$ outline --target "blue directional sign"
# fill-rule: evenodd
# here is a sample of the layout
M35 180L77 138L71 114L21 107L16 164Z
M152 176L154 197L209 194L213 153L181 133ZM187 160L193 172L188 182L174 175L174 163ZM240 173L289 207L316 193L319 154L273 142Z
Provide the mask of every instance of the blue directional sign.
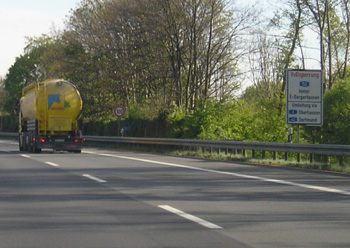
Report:
M288 112L289 114L293 115L297 114L297 110L291 109L293 110L289 110Z
M299 83L300 87L309 87L310 86L310 82L306 81L302 81Z
M298 118L294 117L290 117L289 120L289 122L297 122L298 120Z

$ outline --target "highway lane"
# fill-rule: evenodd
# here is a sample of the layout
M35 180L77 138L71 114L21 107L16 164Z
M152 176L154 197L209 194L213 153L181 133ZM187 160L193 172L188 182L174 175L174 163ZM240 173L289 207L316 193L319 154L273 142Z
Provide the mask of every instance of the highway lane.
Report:
M262 166L220 162L141 153L87 149L81 154L59 153L27 154L14 152L15 144L3 146L0 141L0 162L0 170L9 166L3 163L3 157L9 157L9 161L23 160L33 166L26 168L26 173L33 174L39 166L44 172L48 170L59 177L66 178L61 180L77 186L68 187L68 191L83 191L85 196L89 198L89 191L98 199L74 201L78 205L83 205L86 209L93 208L96 216L126 219L129 226L108 224L105 230L97 228L96 235L102 237L115 230L122 230L123 235L130 225L137 230L141 246L133 246L126 240L133 239L134 234L124 235L124 240L118 236L112 241L125 240L125 246L109 246L113 247L350 247L350 241L350 192L349 176L310 172ZM70 201L57 202L48 200L48 204L64 212L58 211L58 216L69 214L72 209L69 205ZM153 232L167 236L161 241L154 237L155 243L146 243L150 238L146 230L151 221ZM74 216L81 227L96 231L92 226L93 220L88 223L80 220L81 215ZM42 220L46 221L56 217L49 214ZM52 185L48 179L46 190L50 189ZM63 191L62 196L67 193L60 186L58 191ZM112 211L111 208L122 209L121 211ZM108 200L103 200L106 193ZM164 222L163 218L171 218ZM82 230L81 235L87 235ZM105 212L116 214L109 215Z
M68 170L60 168L58 164L47 160L59 162L60 157L76 162L82 166L91 159L91 155L62 153L24 154L15 151L16 145L0 143L0 247L101 247L234 247L248 247L233 239L167 212L160 208L129 197L106 185L79 174L72 173Z

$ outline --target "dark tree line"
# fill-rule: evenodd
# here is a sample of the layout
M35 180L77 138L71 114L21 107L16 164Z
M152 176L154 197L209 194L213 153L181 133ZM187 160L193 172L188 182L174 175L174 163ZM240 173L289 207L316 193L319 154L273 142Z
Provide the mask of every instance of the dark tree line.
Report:
M242 45L238 44L242 30L248 27L247 21L251 14L236 14L228 5L229 1L219 0L198 0L194 1L182 0L147 0L141 1L133 0L129 1L83 1L79 8L75 10L70 18L68 28L64 34L69 43L78 44L86 55L96 62L96 71L97 81L102 81L112 101L121 101L126 104L135 104L156 99L162 105L168 106L174 103L179 107L187 110L196 106L198 100L206 100L212 98L223 99L229 97L233 91L238 89L239 83L235 77L237 73L237 63L241 55Z
M135 121L144 120L150 123L154 120L168 131L159 131L161 136L213 138L276 141L285 141L287 127L284 118L286 77L285 73L288 68L307 69L310 63L307 44L308 32L314 32L319 36L313 43L319 52L318 64L325 74L325 94L338 83L344 86L349 76L350 23L349 10L350 4L348 0L295 0L269 1L270 11L275 8L274 15L264 19L264 10L258 5L244 6L239 1L225 0L82 0L77 8L71 11L65 29L40 37L30 38L24 52L11 67L5 78L1 80L0 105L2 113L15 120L18 110L18 101L23 87L32 82L42 81L47 78L59 77L71 80L79 86L85 103L84 124L100 122L98 134L104 134L106 125L113 129L113 106L123 103L128 109L129 118ZM312 129L306 137L315 142L322 142L315 136L326 137L319 129ZM241 83L250 81L250 86L242 90ZM149 133L145 131L134 135L144 135ZM241 97L236 96L241 90Z

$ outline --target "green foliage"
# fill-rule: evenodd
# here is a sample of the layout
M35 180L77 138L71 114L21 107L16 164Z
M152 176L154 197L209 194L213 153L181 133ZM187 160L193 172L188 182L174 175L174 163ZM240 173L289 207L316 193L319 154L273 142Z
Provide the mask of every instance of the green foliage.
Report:
M260 84L259 87L248 87L244 93L241 100L242 108L240 112L244 121L244 133L245 135L244 140L273 142L286 142L287 138L287 133L288 127L285 122L285 104L284 99L280 99L279 94L279 89L271 83L264 82L264 84Z
M2 80L0 77L0 116L1 114L4 110L5 101L7 96L6 91L3 89L2 84Z
M182 138L186 136L185 134L187 131L189 127L186 125L185 127L185 119L188 119L187 115L184 113L175 105L173 108L173 109L168 115L166 120L169 126L171 127L169 131L169 137L178 138ZM192 124L190 127L194 128L193 127Z
M331 89L327 91L324 97L324 119L322 127L306 127L306 133L307 137L317 143L330 144L350 144L350 134L349 130L350 116L350 80L349 79L345 80L339 80L335 83Z
M66 30L54 37L44 36L37 38L30 38L22 56L18 57L0 87L0 107L1 115L6 115L6 124L9 130L16 130L17 124L18 105L22 88L30 83L56 77L71 80L78 85L84 102L83 127L84 134L101 135L120 135L119 127L129 127L128 136L187 138L276 142L286 142L288 127L285 123L285 103L283 98L284 68L290 67L294 60L293 53L298 42L302 42L298 29L307 23L303 16L296 16L306 10L304 5L288 12L289 28L284 40L260 40L256 48L259 54L256 58L259 66L253 67L254 86L248 87L243 93L242 97L232 100L232 93L238 89L237 65L247 48L241 47L241 34L252 30L254 15L249 11L242 11L231 5L227 8L230 1L187 1L144 0L114 1L82 0L78 8L72 11ZM334 87L326 92L324 100L324 127L303 127L302 136L307 142L350 144L350 137L347 127L350 120L350 80L334 82ZM340 57L348 48L348 43L344 42L348 37L342 21L334 14L330 23L338 35L333 35L334 49L340 48ZM119 122L111 111L118 103L127 107L127 115ZM336 72L334 78L344 77L347 73L347 63L341 63L339 56L338 76Z
M279 104L274 100L266 100L256 101L259 99L252 99L249 104L244 98L240 100L222 103L215 101L208 101L197 106L192 112L185 114L176 109L168 116L167 121L171 126L172 136L180 138L195 138L213 140L233 140L256 141L285 142L287 138L287 127L285 123L285 119L284 115L279 115Z
M237 132L242 126L237 113L239 111L235 102L225 103L226 104L210 101L203 109L203 111L199 111L195 114L196 118L199 122L200 133L197 138L204 139L212 139L216 140L221 139L227 140L226 139L240 140L243 138L241 133Z
M31 83L40 81L46 78L45 68L42 62L42 57L44 52L49 49L51 40L48 36L44 36L38 39L28 39L28 44L25 50L25 54L17 57L15 63L11 66L7 75L4 81L4 88L8 94L3 108L9 114L8 118L10 119L9 123L10 127L8 127L12 130L17 129L17 121L19 109L19 101L21 97L22 89L26 86Z

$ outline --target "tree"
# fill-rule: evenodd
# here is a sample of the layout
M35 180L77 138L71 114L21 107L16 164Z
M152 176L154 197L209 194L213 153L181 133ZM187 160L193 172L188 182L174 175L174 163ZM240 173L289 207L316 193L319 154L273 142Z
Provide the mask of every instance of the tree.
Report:
M272 87L275 87L274 83L268 82L263 82L259 87L253 86L247 88L244 92L240 100L245 108L237 112L245 113L243 119L250 115L249 121L245 121L243 125L247 125L246 129L249 129L246 139L252 141L286 142L287 126L285 120L285 113L284 108L285 104L281 104L278 93L267 98L266 92L269 92ZM276 90L279 92L280 88ZM281 105L283 109L281 110Z
M287 32L286 37L288 46L282 46L284 51L283 68L281 73L283 82L281 92L284 92L286 87L286 74L287 70L292 64L293 60L293 56L295 52L298 44L299 45L301 53L303 56L303 50L301 44L302 30L305 24L302 24L306 21L302 17L304 11L302 7L301 0L295 0L289 4L291 11L286 10L284 15L290 18L289 30ZM302 55L302 69L305 69L305 64L304 60Z
M346 34L343 41L343 44L345 44L344 49L344 57L342 65L342 72L340 72L340 77L341 79L345 79L346 77L348 61L349 57L350 41L350 2L347 0L342 0L341 2L341 6L342 14L346 30Z
M4 79L0 77L0 116L2 116L4 108L5 102L6 93L4 89Z
M303 3L307 6L310 11L311 15L314 20L314 24L316 25L320 40L319 42L320 50L320 66L321 70L324 70L325 66L325 58L324 39L324 31L326 23L326 9L321 7L324 7L320 1L321 0L315 0L315 2L314 2L310 0L303 0ZM328 0L325 0L323 3L328 4Z
M161 62L162 54L162 45L151 36L155 33L154 27L145 25L145 17L149 8L145 1L83 1L81 5L73 14L70 19L68 27L70 34L70 39L75 43L81 44L82 47L92 60L96 60L96 75L100 81L104 81L103 88L110 93L109 97L111 101L120 101L123 103L136 103L154 96L158 96L161 90L164 76L160 74L162 68L168 68Z
M282 110L286 84L286 70L292 67L300 67L305 68L305 63L303 55L302 38L302 34L305 23L305 18L303 18L304 9L300 0L290 0L278 7L268 25L255 32L250 42L249 53L248 57L253 85L256 90L267 99L275 99L278 103L279 107L279 116L283 115ZM300 60L297 58L296 53L298 46L302 55Z
M339 43L339 39L337 42L337 35L339 38L339 32L344 24L340 22L338 15L337 7L339 7L339 0L302 0L306 7L307 6L314 21L312 22L317 28L317 33L319 34L320 54L320 64L321 68L327 75L327 81L325 84L324 89L331 89L335 78L333 78L333 71L334 63L333 56L338 53ZM345 15L345 23L348 22L348 12ZM346 10L348 6L347 3L343 4L343 8ZM328 67L326 67L326 62L328 58ZM348 50L348 44L347 44L345 49ZM347 50L345 53L347 59Z
M242 49L239 38L243 31L251 25L252 13L247 11L240 12L235 9L228 9L228 1L220 0L176 0L110 1L85 0L73 13L70 19L68 28L72 38L93 58L97 58L99 62L99 74L102 75L109 93L126 103L133 103L149 101L162 95L165 105L170 106L173 101L181 108L189 109L196 105L196 101L201 98L205 99L214 98L222 99L230 95L233 90L237 90L238 83L234 81L236 68Z
M324 117L323 126L319 128L309 127L306 128L307 135L308 138L313 140L313 142L324 144L350 144L350 137L348 129L348 124L350 121L350 104L348 100L350 97L350 82L347 78L347 80L339 80L334 83L334 87L326 92L324 98Z
M335 81L339 78L341 79L345 79L348 73L348 66L350 43L350 17L349 8L350 4L349 1L343 0L334 3L335 5L329 15L329 25L332 32L330 36L332 40L332 57L334 71L333 76L333 81Z
M254 24L253 20L255 16L252 11L241 9L238 11L233 4L228 8L228 2L221 0L211 0L207 1L201 0L191 1L185 0L171 1L167 0L157 1L161 8L161 16L157 18L158 22L159 32L165 40L165 45L172 71L173 88L176 95L176 101L178 106L184 105L186 109L194 107L198 99L204 99L204 101L210 98L223 99L232 93L232 91L237 90L239 84L234 80L237 75L237 65L242 56L242 43L243 32Z
M43 62L43 56L46 51L50 50L51 42L51 38L45 35L39 38L27 38L27 45L24 50L24 54L19 57L17 57L15 62L10 68L3 82L4 84L4 89L7 93L6 100L4 104L4 110L9 113L10 117L9 115L11 125L15 125L17 121L19 110L19 101L21 97L22 93L22 89L30 83L39 82L47 78L47 73L46 66ZM14 130L16 126L9 128Z
M256 36L256 40L253 40L251 44L249 57L253 86L256 90L260 92L259 94L264 96L266 98L271 99L276 97L282 94L281 85L283 78L284 73L283 70L286 65L283 63L285 55L281 49L282 43L281 39L273 38L275 37L270 38L265 34L260 34Z

